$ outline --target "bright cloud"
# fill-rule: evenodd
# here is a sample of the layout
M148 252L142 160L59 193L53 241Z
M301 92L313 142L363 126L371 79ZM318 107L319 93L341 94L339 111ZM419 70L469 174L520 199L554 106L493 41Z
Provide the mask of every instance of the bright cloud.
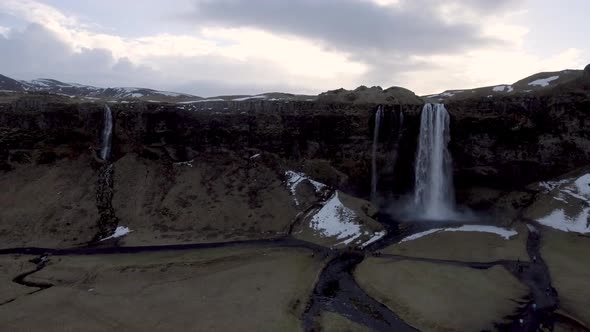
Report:
M353 88L359 85L405 86L421 94L437 92L451 88L462 88L513 82L538 71L582 67L590 51L581 44L554 50L551 55L537 54L527 49L527 38L534 27L525 25L529 12L524 1L455 0L436 2L425 0L328 0L320 2L308 0L184 0L181 12L175 12L174 7L160 6L168 11L160 16L178 23L183 31L165 31L136 35L105 27L102 18L85 15L84 19L65 11L66 0L3 0L0 4L0 50L3 54L0 72L23 80L43 76L105 86L142 85L159 89L178 90L203 95L230 93L254 93L272 90L313 93L340 87ZM117 1L105 0L102 5L117 10ZM19 20L27 23L16 27L3 17ZM136 25L151 26L153 22L147 20ZM152 6L144 6L141 10L149 10ZM159 0L149 0L155 5Z

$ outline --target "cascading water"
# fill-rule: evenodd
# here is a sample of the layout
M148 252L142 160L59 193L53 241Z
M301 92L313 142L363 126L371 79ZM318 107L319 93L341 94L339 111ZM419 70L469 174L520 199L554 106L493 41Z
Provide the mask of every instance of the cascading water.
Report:
M379 134L382 118L383 120L383 109L380 105L377 110L375 115L374 130L372 152L372 166L371 189L371 202L375 203L377 198L377 186L378 182L377 167L377 160L376 162L377 155Z
M399 143L400 143L402 136L403 132L404 114L400 104L400 108L399 112L394 113L395 117L395 123L394 127L395 131L394 141L392 151L392 171L395 170L396 163L397 163Z
M422 218L433 220L449 219L453 217L454 195L452 180L452 163L451 156L448 150L448 144L450 140L449 115L443 104L425 104L422 111L419 138L419 144L415 167L415 195L414 200L416 208Z
M110 156L111 151L112 129L113 125L112 120L112 112L109 106L105 104L104 111L104 122L102 134L102 145L100 153L100 158L106 161Z
M100 158L105 161L99 172L96 184L96 206L100 217L97 223L98 230L94 240L98 241L105 238L113 233L118 224L119 220L116 216L112 203L114 192L114 164L110 163L109 160L111 154L112 136L113 123L112 112L109 106L105 104L104 109L104 121L102 133L102 146L100 152Z

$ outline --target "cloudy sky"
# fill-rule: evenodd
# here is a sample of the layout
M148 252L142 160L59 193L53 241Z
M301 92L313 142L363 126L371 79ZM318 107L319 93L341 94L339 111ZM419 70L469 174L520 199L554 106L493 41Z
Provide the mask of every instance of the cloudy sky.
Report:
M588 41L590 0L444 0L88 0L0 0L0 73L18 79L48 78L99 86L137 86L191 93L204 96L275 91L315 94L329 89L354 88L359 85L404 86L420 94L435 93L447 89L464 88L512 82L536 72L582 68L590 61L590 45Z

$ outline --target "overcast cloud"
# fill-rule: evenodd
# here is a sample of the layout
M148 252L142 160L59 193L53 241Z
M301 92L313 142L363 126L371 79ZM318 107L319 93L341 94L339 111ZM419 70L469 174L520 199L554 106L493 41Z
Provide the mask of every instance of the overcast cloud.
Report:
M442 90L512 82L538 71L582 67L589 61L590 49L582 34L568 34L569 28L590 32L590 26L580 9L590 9L590 4L583 0L571 0L572 13L561 7L560 16L552 17L551 0L465 0L445 1L423 0L181 0L172 7L169 1L151 0L147 1L129 0L121 7L120 1L106 0L91 5L69 0L3 0L0 4L0 73L19 79L44 77L100 86L140 86L205 95L282 91L298 93L315 93L340 87L353 88L359 85L404 86L420 94L438 92ZM132 19L127 22L116 12L124 8ZM530 37L547 36L547 41Z

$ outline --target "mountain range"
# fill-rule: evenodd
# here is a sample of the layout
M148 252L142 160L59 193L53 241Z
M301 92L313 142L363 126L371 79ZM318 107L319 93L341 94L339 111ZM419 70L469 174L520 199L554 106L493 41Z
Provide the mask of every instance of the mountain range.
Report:
M348 102L359 103L372 102L379 103L416 101L420 99L432 102L446 102L452 99L463 99L476 97L489 98L514 94L525 94L548 91L556 87L573 81L583 76L584 70L577 70L567 69L562 71L537 73L511 84L502 84L471 89L447 90L437 94L418 96L411 91L400 87L392 87L385 89L377 86L369 88L362 86L354 90L338 89L325 92L318 95L301 95L277 92L254 95L230 95L205 98L191 94L163 91L139 87L116 87L102 88L75 83L66 83L53 79L41 78L28 81L14 79L0 74L0 92L9 93L40 94L51 94L88 101L97 100L109 101L130 100L141 100L151 102L177 102L184 103L218 101L276 100L289 100L310 101L318 99L330 102Z

